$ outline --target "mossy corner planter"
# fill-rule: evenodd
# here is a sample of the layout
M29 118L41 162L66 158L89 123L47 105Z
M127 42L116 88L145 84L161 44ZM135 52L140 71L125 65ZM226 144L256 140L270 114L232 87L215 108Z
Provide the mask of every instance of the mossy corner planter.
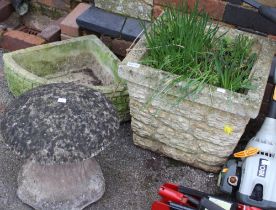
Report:
M244 94L230 92L224 89L206 85L202 92L195 98L187 98L176 106L172 106L168 105L180 95L175 91L171 91L160 99L153 99L146 105L148 99L156 88L158 81L162 81L165 75L164 71L158 70L138 63L146 52L146 42L144 37L138 42L119 67L119 75L127 81L130 98L130 111L132 119L133 140L135 144L147 149L161 153L175 159L210 172L218 172L227 159L232 153L244 131L247 124L250 118L254 118L258 115L269 73L272 60L276 51L275 44L262 37L224 27L220 27L219 33L226 32L228 37L234 37L241 33L252 39L256 39L258 58L252 70L250 76L252 83L256 88ZM228 126L232 132L224 131Z
M130 119L129 110L129 98L125 82L118 76L118 65L120 61L118 59L96 36L90 35L54 43L38 46L4 54L3 58L4 62L4 69L5 75L10 91L16 96L20 95L25 92L40 85L62 82L72 82L84 85L97 90L105 94L110 99L117 110L119 117L121 121L126 121Z

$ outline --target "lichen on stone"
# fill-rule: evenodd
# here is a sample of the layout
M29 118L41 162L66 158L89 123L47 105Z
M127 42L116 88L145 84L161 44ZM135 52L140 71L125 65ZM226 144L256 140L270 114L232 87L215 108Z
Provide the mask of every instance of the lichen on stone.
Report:
M70 83L61 83L42 86L32 90L24 94L14 101L8 108L1 122L0 127L6 143L13 150L25 158L32 158L42 164L51 164L56 163L61 164L67 162L73 162L86 159L95 156L112 142L116 140L116 134L119 127L119 123L116 112L111 104L103 94L89 88L83 86Z

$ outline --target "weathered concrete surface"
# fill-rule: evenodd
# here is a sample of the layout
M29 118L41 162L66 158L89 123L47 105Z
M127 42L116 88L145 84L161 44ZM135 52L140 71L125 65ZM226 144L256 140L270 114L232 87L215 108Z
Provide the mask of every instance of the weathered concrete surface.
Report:
M183 105L177 109L167 106L167 110L159 104L159 106L153 106L148 109L144 109L144 103L136 100L131 100L130 102L132 119L132 129L134 133L133 139L135 144L147 149L163 153L168 156L186 163L195 167L198 167L208 171L219 171L221 165L223 165L227 159L232 153L244 131L246 125L249 119L245 119L241 117L237 117L232 114L221 112L211 108L207 109L203 106L185 103L185 109ZM224 132L224 125L226 124L233 125L234 132L230 136ZM137 90L137 86L133 87L133 83L128 85L130 91ZM178 112L181 110L190 110L190 114L185 114ZM198 116L192 114L196 111L198 111ZM198 119L202 118L202 120L197 120L192 117L198 117ZM236 121L235 123L230 123Z
M128 16L142 19L147 20L151 20L152 10L153 4L153 0L113 0L109 1L103 0L95 0L95 6L112 12L122 14Z
M5 143L9 145L11 149L24 158L30 158L42 164L60 164L84 160L95 156L109 145L112 141L116 141L119 124L117 114L110 101L101 93L90 88L83 86L70 83L57 83L38 87L22 95L10 105L8 106L4 116L0 123L0 128L4 137ZM60 103L61 98L66 101Z
M5 75L7 81L11 92L16 96L20 95L28 90L29 90L40 85L52 83L71 82L89 87L103 93L111 100L117 111L121 121L126 121L130 119L128 101L129 100L126 85L118 76L118 66L119 60L94 34L60 42L56 42L25 49L9 53L4 55ZM96 85L92 82L96 78L101 81L101 84Z
M145 41L145 37L141 39L128 55L119 68L119 75L128 82L128 87L130 98L130 110L132 117L132 127L134 134L134 143L144 148L159 152L175 159L205 170L215 172L219 171L233 151L240 139L250 118L255 118L258 114L262 101L273 57L276 50L276 45L265 38L222 26L218 32L222 34L227 32L226 36L234 37L240 34L245 35L252 39L256 40L255 49L258 57L250 76L254 89L250 90L246 94L234 93L224 89L206 85L198 96L194 97L188 97L180 102L176 102L178 97L182 97L179 89L176 88L167 92L159 97L154 97L154 92L157 93L162 88L160 82L167 84L172 77L162 71L138 64L147 50ZM231 131L228 134L224 129L229 127ZM152 100L148 99L153 96Z
M0 104L2 104L6 106L12 99L13 101L13 97L11 93L9 92L7 84L5 80L4 79L4 69L2 55L3 57L4 50L0 48Z
M28 13L22 17L22 21L24 25L30 28L35 29L39 31L43 31L46 27L54 23L55 20L54 20L47 16L39 14L39 13L30 12Z
M71 164L55 165L42 165L36 162L28 161L25 163L20 171L18 178L18 186L17 195L21 200L36 209L51 210L80 210L100 199L104 193L105 189L105 181L100 167L96 160L94 158Z

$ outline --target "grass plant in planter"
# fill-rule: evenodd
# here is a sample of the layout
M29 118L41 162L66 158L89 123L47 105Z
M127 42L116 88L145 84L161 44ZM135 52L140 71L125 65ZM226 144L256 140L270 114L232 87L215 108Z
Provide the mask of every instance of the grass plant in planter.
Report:
M119 75L127 80L130 97L130 109L132 117L132 126L134 143L142 147L159 152L171 157L207 171L217 172L236 146L250 118L254 118L258 115L271 65L276 48L275 44L263 37L236 30L228 27L212 23L204 12L199 12L196 5L189 14L186 6L176 9L170 8L153 24L128 55L119 68Z

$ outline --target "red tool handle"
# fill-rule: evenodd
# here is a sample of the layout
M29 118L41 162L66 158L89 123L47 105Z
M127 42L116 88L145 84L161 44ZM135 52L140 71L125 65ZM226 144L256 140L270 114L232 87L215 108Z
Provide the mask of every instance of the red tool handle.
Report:
M237 210L262 210L262 209L255 207L248 206L241 204L239 204Z
M173 202L182 205L187 205L188 203L188 198L183 194L170 188L163 186L161 186L159 190L159 195L162 197L164 202Z
M152 206L152 210L159 210L186 209L196 209L200 207L198 206L204 206L206 209L206 207L211 210L218 209L223 209L207 199L208 195L205 194L182 186L178 186L170 183L167 183L162 186L161 186L159 190L159 194L162 198L162 200L160 201L155 201ZM262 209L241 204L239 204L235 206L235 210L262 210Z

